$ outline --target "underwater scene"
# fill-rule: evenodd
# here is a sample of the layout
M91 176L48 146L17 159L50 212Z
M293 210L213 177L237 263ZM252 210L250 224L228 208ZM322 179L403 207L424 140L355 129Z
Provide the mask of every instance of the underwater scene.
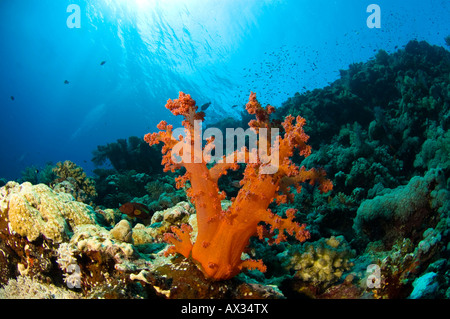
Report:
M389 0L308 1L304 0L32 0L24 2L0 0L0 299L133 299L260 300L218 309L210 304L184 303L175 309L177 313L210 315L224 313L272 314L267 300L318 299L450 299L450 2L446 0L417 1Z

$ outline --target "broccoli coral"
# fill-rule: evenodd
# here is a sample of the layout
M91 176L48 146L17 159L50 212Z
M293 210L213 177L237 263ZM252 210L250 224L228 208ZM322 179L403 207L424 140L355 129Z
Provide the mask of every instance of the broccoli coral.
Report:
M273 237L269 243L279 243L287 239L285 234L294 235L298 241L303 242L310 236L305 226L294 221L296 209L287 209L285 219L267 209L274 199L278 205L292 199L291 187L295 187L300 193L301 183L309 181L311 185L317 184L321 192L326 192L332 189L332 182L325 178L324 170L299 168L290 159L296 148L301 156L308 157L312 149L306 143L309 137L303 130L305 120L301 117L287 116L282 124L284 131L283 137L277 135L274 141L267 137L278 130L270 120L270 115L275 110L273 106L262 107L252 92L246 107L249 114L254 114L256 118L248 123L252 132L258 134L259 138L256 144L259 152L255 160L255 151L243 147L228 154L210 166L212 150L220 151L214 137L209 137L203 149L198 139L198 121L204 120L204 112L197 112L197 105L190 95L180 92L178 99L168 100L166 107L175 115L183 115L184 134L178 135L171 125L164 121L158 124L159 133L145 134L144 140L152 146L161 142L165 145L162 149L163 155L162 163L165 171L174 171L182 167L186 168L186 173L177 179L177 187L185 187L188 180L190 184L187 194L196 208L198 231L195 243L190 242L190 226L183 224L180 228L172 227L172 233L166 233L165 240L173 245L169 248L168 253L179 253L194 260L206 276L215 280L229 279L245 268L265 271L266 267L261 260L242 260L241 256L251 237L257 235L261 240L265 236ZM230 169L236 170L239 166L236 159L246 164L243 178L240 183L241 188L229 207L225 209L221 209L221 202L227 195L218 188L218 179ZM269 226L271 231L267 231L261 222ZM268 164L268 157L275 159L275 166L271 160Z

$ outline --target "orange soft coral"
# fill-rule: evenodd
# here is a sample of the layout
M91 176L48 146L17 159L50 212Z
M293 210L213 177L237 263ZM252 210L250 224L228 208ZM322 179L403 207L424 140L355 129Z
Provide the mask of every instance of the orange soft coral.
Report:
M166 241L172 244L169 253L179 253L188 258L192 258L199 266L205 275L215 280L229 279L245 268L266 271L262 261L242 260L241 256L251 237L256 235L260 237L270 236L275 244L286 240L286 234L294 236L298 241L302 242L309 238L309 233L304 226L294 221L295 209L287 209L285 219L267 209L272 202L283 203L292 198L289 187L294 187L300 192L300 183L307 182L318 185L321 192L331 191L332 183L326 178L323 170L299 168L290 159L296 149L304 157L310 155L311 149L306 143L309 137L303 132L304 118L288 116L282 124L284 131L283 137L278 136L276 140L270 140L269 135L260 134L257 146L266 150L259 153L259 158L250 162L251 152L246 149L238 150L208 168L204 150L214 149L214 138L209 139L204 149L196 139L196 122L204 119L204 112L197 112L195 101L188 95L180 92L178 99L168 101L166 106L175 115L184 115L185 136L174 136L173 127L162 121L158 126L160 132L146 135L144 140L151 145L163 142L163 164L166 171L184 167L186 171L185 175L177 179L177 186L182 188L189 179L190 185L187 194L196 208L198 231L196 242L192 243L189 234L191 230L186 224L179 228L173 227L173 233L165 234ZM246 166L238 195L232 201L232 205L226 210L221 209L221 201L227 196L218 189L218 179L230 169L237 169L239 165L226 159L238 158L238 152L244 153ZM251 93L246 109L257 118L248 124L255 133L265 130L270 133L273 129L269 116L275 109L271 106L263 108L257 100L255 94ZM276 167L271 167L267 160L268 156L276 156ZM270 227L270 231L261 225L261 221Z

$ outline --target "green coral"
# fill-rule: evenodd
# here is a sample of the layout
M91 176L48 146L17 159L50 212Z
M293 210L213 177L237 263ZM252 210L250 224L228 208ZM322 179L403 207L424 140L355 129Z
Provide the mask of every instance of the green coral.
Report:
M109 161L116 171L120 172L128 170L134 170L145 173L155 173L162 172L161 159L161 153L157 146L151 147L141 138L134 136L132 136L127 139L118 139L117 142L97 146L97 150L92 151L93 155L92 162L97 166L101 166Z
M442 127L438 127L432 126L428 131L428 138L422 145L421 151L417 155L414 162L414 166L424 169L438 168L439 167L447 171L450 169L450 131L444 131Z
M133 201L140 202L147 205L150 209L155 210L160 210L172 207L178 203L178 202L186 200L186 195L184 189L177 189L171 184L165 180L156 180L146 184L145 189L148 194L140 198L134 198Z
M53 171L54 165L51 163L47 163L44 167L40 167L33 165L26 167L21 173L21 178L17 179L21 183L25 182L29 182L33 184L37 184L42 183L48 185L50 185L56 177L55 173Z
M433 208L430 199L432 191L438 191L441 187L445 187L445 180L442 175L442 171L437 169L431 169L424 177L416 176L411 179L407 185L398 187L392 190L388 190L382 195L376 196L375 198L366 200L358 208L353 227L357 235L366 236L372 240L378 240L383 238L387 246L391 245L397 238L411 236L419 231L425 221L430 218L438 207Z

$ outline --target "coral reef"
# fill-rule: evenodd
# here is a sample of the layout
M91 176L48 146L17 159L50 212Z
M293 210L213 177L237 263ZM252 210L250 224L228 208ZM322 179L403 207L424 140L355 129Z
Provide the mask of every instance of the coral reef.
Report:
M403 48L392 54L380 50L369 62L352 64L348 70L340 70L341 78L324 88L295 95L274 112L273 107L262 108L252 93L243 119L225 121L209 127L252 128L256 133L263 129L280 129L279 152L290 160L280 162L280 170L269 176L257 174L263 162L239 164L199 163L184 165L172 161L170 149L182 146L188 154L190 144L185 139L170 139L171 126L165 123L159 125L160 132L145 138L152 143L159 139L166 145L150 146L140 138L134 137L97 148L93 161L100 165L110 161L114 169L96 168L93 183L79 166L71 162L28 167L16 183L0 179L0 298L342 298L417 299L450 297L450 149L450 53L443 48L412 40ZM185 125L189 134L192 121L204 118L187 94L166 105L176 114L185 115ZM127 202L142 203L154 215L145 221L120 211L119 207ZM208 156L218 143L211 137L202 150ZM322 171L334 182L332 191L324 193L329 187ZM166 168L180 171L162 173L161 150ZM184 255L166 256L166 252L180 251ZM294 153L290 147L294 145L300 146ZM295 230L292 237L284 230ZM293 182L303 182L297 189ZM276 142L267 140L269 148ZM317 183L308 183L311 176Z
M404 49L389 55L377 53L376 58L366 63L353 64L348 71L341 70L341 78L325 88L289 98L283 105L279 113L296 115L301 114L307 121L306 129L311 135L310 144L315 150L326 144L331 148L342 148L346 145L353 145L353 151L349 152L334 164L324 166L330 174L341 171L350 175L348 164L361 157L367 158L367 144L373 144L372 148L385 147L385 156L398 160L401 168L393 177L408 180L414 175L414 160L427 136L433 134L432 128L442 127L445 132L449 127L449 117L448 74L450 67L448 60L449 52L442 48L431 46L425 42L410 41ZM344 136L342 129L346 126L354 126L356 121L359 128L355 133L356 139ZM375 161L388 168L380 160L375 157ZM336 189L343 187L337 183ZM335 141L333 144L325 141Z
M1 188L0 243L0 297L5 298L154 298L208 298L216 296L218 298L281 298L282 294L270 287L259 284L250 284L238 280L214 285L204 277L194 264L188 261L172 263L161 251L167 245L162 243L164 234L172 226L178 226L182 223L190 223L195 229L195 212L189 203L183 202L164 211L155 212L151 226L136 224L133 228L129 221L120 217L125 215L110 209L93 211L91 207L83 203L75 201L71 195L64 193L57 193L43 184L35 185L10 182ZM24 214L23 227L16 226L14 215L17 210ZM33 220L25 220L27 210ZM20 210L22 203L26 203L26 210ZM39 222L35 232L30 228ZM189 287L199 288L194 290Z

